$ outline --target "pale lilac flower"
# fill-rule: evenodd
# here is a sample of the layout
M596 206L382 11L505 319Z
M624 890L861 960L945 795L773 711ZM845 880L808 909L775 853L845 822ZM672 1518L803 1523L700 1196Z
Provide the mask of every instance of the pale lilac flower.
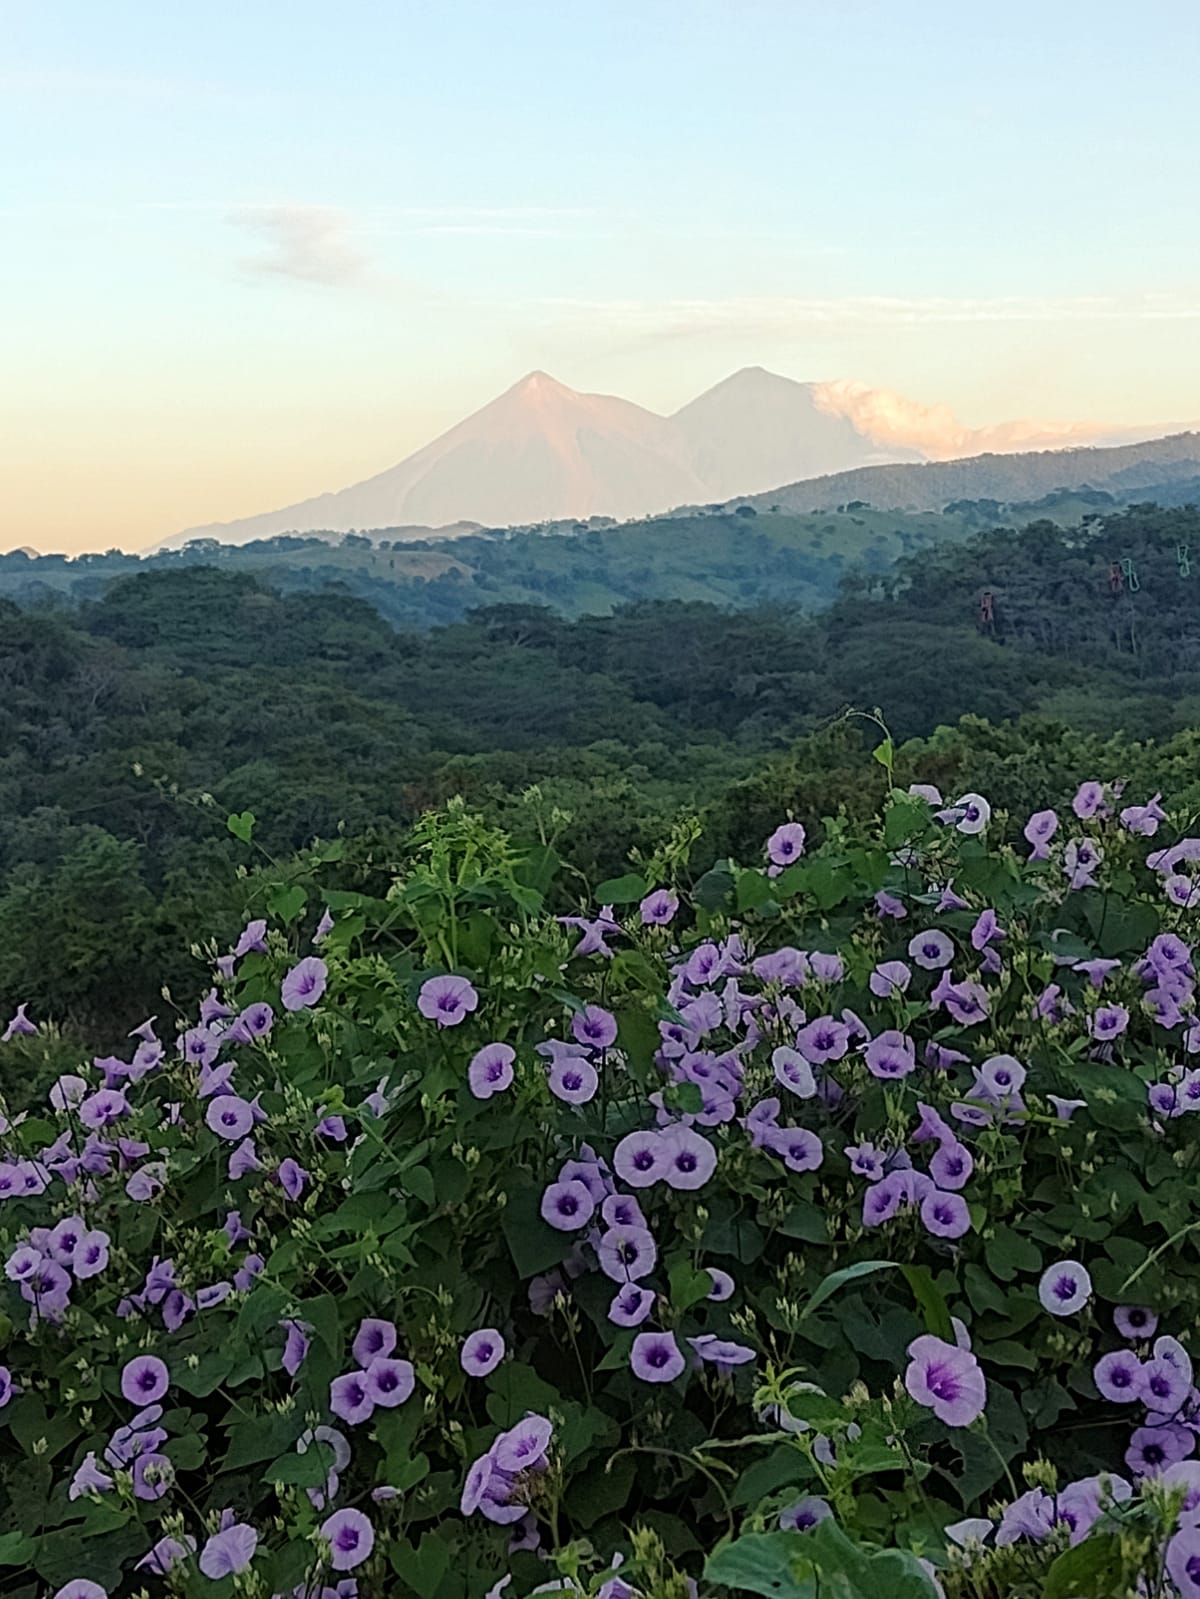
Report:
M1113 1004L1099 1007L1090 1017L1088 1023L1088 1034L1099 1041L1111 1041L1126 1031L1130 1018L1129 1011L1121 1005Z
M1078 790L1072 802L1072 809L1079 820L1087 820L1106 811L1103 785L1094 779L1083 783Z
M1191 1388L1190 1371L1185 1374L1169 1360L1156 1356L1144 1363L1141 1369L1141 1389L1139 1397L1150 1411L1174 1417L1188 1397Z
M910 1363L905 1374L905 1387L912 1398L919 1404L933 1410L938 1419L953 1427L968 1426L983 1413L986 1403L986 1381L973 1354L932 1335L922 1335L907 1346Z
M806 1099L815 1096L817 1089L811 1066L799 1052L786 1046L780 1046L772 1053L772 1063L775 1077L778 1082L799 1098Z
M869 976L868 985L872 993L881 998L896 998L906 992L911 980L911 969L901 960L890 960L877 965Z
M122 1371L120 1385L123 1396L130 1402L142 1406L155 1403L167 1393L170 1382L168 1368L160 1358L152 1355L140 1355L128 1361Z
M934 1237L953 1239L963 1236L970 1228L970 1216L967 1204L960 1194L953 1192L943 1192L933 1189L926 1194L920 1205L920 1218L927 1231Z
M502 1335L496 1329L484 1328L471 1333L464 1341L460 1353L460 1364L467 1375L477 1377L488 1376L503 1359L506 1345Z
M875 1183L884 1176L885 1151L870 1142L864 1142L854 1146L847 1146L843 1151L855 1175L864 1177L870 1182Z
M234 1522L208 1538L199 1557L199 1568L202 1574L214 1580L244 1572L252 1563L258 1544L258 1534L250 1524Z
M392 1355L398 1343L398 1332L393 1322L380 1318L364 1318L360 1322L352 1347L353 1357L364 1370L375 1359Z
M671 1382L685 1371L686 1361L672 1332L640 1333L635 1337L630 1354L630 1365L634 1375L646 1382L661 1383Z
M108 1599L108 1591L98 1583L86 1578L73 1578L56 1590L53 1599Z
M739 1366L755 1360L755 1351L751 1348L712 1334L704 1334L686 1339L699 1361L714 1365L721 1374L727 1373Z
M148 1570L157 1575L166 1575L175 1567L185 1562L196 1551L197 1545L196 1539L187 1534L182 1540L168 1535L159 1539L139 1561L135 1562L135 1569Z
M394 1408L406 1402L415 1390L415 1373L413 1365L407 1360L381 1356L372 1361L366 1371L366 1389L372 1404L381 1408Z
M983 796L973 793L969 793L960 797L951 809L958 814L954 817L953 824L959 832L968 835L977 835L985 830L991 818L991 806Z
M617 1145L613 1157L613 1167L618 1177L629 1186L640 1189L652 1186L664 1177L670 1156L670 1151L661 1134L653 1130L631 1132L624 1136Z
M362 1512L353 1508L343 1508L330 1515L320 1526L320 1535L328 1546L330 1566L336 1571L345 1571L354 1569L368 1558L374 1546L375 1534L369 1518Z
M1117 1306L1113 1313L1114 1326L1121 1336L1130 1340L1147 1339L1154 1336L1158 1323L1158 1317L1150 1308L1138 1306Z
M88 1085L84 1078L75 1074L63 1074L58 1077L49 1091L48 1100L51 1107L60 1113L64 1113L79 1104L87 1093Z
M601 1269L607 1277L618 1283L635 1282L652 1273L657 1262L657 1248L652 1234L643 1226L615 1226L602 1234L596 1244L596 1251Z
M1059 827L1059 818L1053 809L1045 809L1034 813L1029 819L1023 831L1023 836L1032 845L1029 860L1043 860L1049 857L1049 843Z
M231 1153L228 1164L229 1181L236 1181L251 1172L264 1170L258 1158L254 1139L246 1136Z
M830 983L840 983L845 975L845 964L841 956L835 953L827 953L819 951L812 951L809 956L809 962L814 977L819 981Z
M472 984L465 978L450 974L444 974L427 979L419 991L417 1007L421 1015L436 1022L439 1027L457 1026L478 1007L479 996Z
M318 1003L325 992L328 980L328 967L320 957L308 956L299 961L284 977L281 987L281 1002L285 1010L292 1012L311 1007Z
M294 1201L299 1199L310 1179L310 1173L299 1165L293 1158L287 1157L280 1163L276 1174L279 1182L288 1198Z
M80 1103L78 1109L79 1118L84 1126L94 1129L104 1128L129 1115L131 1110L123 1090L104 1088L94 1092Z
M598 919L590 920L584 917L561 916L556 919L562 925L575 927L581 931L582 936L571 953L574 958L595 953L610 959L613 953L605 940L624 931L613 918L613 905L602 906Z
M8 1042L17 1035L36 1036L37 1028L26 1016L27 1002L23 1002L17 1006L15 1013L0 1036L0 1042Z
M1069 1121L1076 1110L1086 1108L1087 1100L1077 1099L1067 1099L1051 1094L1046 1097L1055 1108L1057 1119Z
M929 1174L941 1190L957 1191L964 1187L972 1174L974 1167L973 1157L968 1147L956 1139L951 1139L942 1143L930 1159Z
M896 1030L887 1030L876 1036L867 1046L864 1052L864 1061L870 1073L875 1077L886 1080L897 1080L910 1074L915 1068L915 1045L907 1035Z
M797 1036L796 1046L805 1059L814 1064L823 1064L843 1058L849 1046L849 1030L845 1023L827 1015L815 1019L803 1027Z
M581 1057L565 1057L556 1062L550 1069L548 1080L551 1092L559 1099L567 1103L577 1105L586 1104L594 1098L599 1086L599 1078L595 1068L589 1061Z
M646 1222L638 1201L632 1196L616 1193L609 1193L601 1198L601 1217L610 1227L623 1226L646 1226ZM566 1165L560 1173L560 1180L565 1180Z
M1088 1272L1079 1262L1067 1260L1052 1266L1045 1271L1039 1283L1038 1294L1042 1306L1052 1314L1059 1316L1071 1315L1083 1308L1091 1297L1092 1285Z
M579 1043L594 1049L605 1049L616 1041L618 1030L616 1019L611 1012L597 1005L589 1005L572 1017L572 1033Z
M807 1496L786 1507L779 1512L778 1523L781 1530L805 1532L833 1514L826 1500L816 1496Z
M335 925L334 918L327 906L323 911L313 934L312 942L317 945L324 941Z
M1063 866L1072 890L1096 886L1095 873L1103 859L1103 851L1095 842L1087 838L1069 840L1064 851Z
M767 840L765 848L769 861L774 865L785 867L794 863L803 855L806 841L806 830L801 824L794 822L783 824L776 829Z
M1125 828L1136 835L1151 837L1156 834L1159 824L1167 820L1167 816L1159 803L1162 794L1157 793L1143 806L1133 806L1123 809L1120 813L1120 821Z
M1007 936L1006 932L999 926L994 911L986 907L980 914L972 928L971 937L972 947L977 951L984 951L991 943L1004 940Z
M947 934L937 928L914 934L907 947L907 954L918 966L926 970L940 970L950 965L954 954L954 943Z
M640 1325L649 1315L654 1303L655 1297L653 1290L631 1283L619 1289L609 1306L608 1317L616 1326L629 1327Z
M166 1162L150 1162L131 1175L125 1185L125 1192L133 1202L144 1203L155 1199L162 1191L165 1185L166 1173Z
M133 1464L133 1483L135 1498L152 1501L162 1498L173 1486L175 1474L170 1459L159 1451L146 1451L139 1454Z
M885 890L880 889L874 896L874 901L877 911L880 916L899 920L907 917L907 910L902 900Z
M723 1270L711 1267L706 1269L712 1281L712 1288L706 1297L710 1302L723 1302L732 1297L735 1287L733 1278Z
M206 1112L205 1120L209 1128L221 1138L234 1142L243 1139L253 1126L255 1121L253 1110L249 1102L235 1094L222 1094L210 1100Z
M375 1401L371 1393L366 1370L356 1370L337 1377L330 1384L329 1409L341 1419L351 1425L357 1425L369 1419L375 1409Z
M1094 1367L1093 1377L1097 1390L1104 1398L1117 1402L1132 1402L1142 1398L1142 1364L1132 1352L1125 1350L1114 1350L1102 1356Z
M554 1183L549 1185L543 1193L540 1209L541 1217L551 1226L562 1231L575 1231L587 1225L595 1210L595 1202L586 1186L576 1179L566 1183Z
M545 1463L553 1432L553 1425L548 1419L536 1414L529 1414L514 1426L498 1436L491 1449L491 1456L496 1468L503 1472L512 1473L538 1468Z
M515 1050L506 1043L495 1042L486 1045L474 1054L468 1066L467 1077L469 1089L476 1099L486 1100L510 1087L514 1079Z
M1027 1074L1025 1066L1010 1055L997 1055L988 1058L976 1073L975 1097L992 1099L998 1102L1005 1102L1017 1095L1024 1084Z
M677 1124L662 1134L662 1141L665 1148L664 1179L671 1188L678 1190L694 1190L700 1188L709 1180L716 1168L717 1154L713 1144L692 1129Z
M308 1335L311 1330L308 1324L295 1318L288 1318L280 1323L286 1334L286 1339L282 1367L289 1376L294 1377L306 1358L310 1347L310 1339Z
M781 1158L789 1170L800 1173L818 1169L823 1162L824 1150L819 1135L807 1128L785 1126L769 1128L763 1137L764 1147Z
M1195 1448L1195 1436L1189 1428L1172 1422L1138 1428L1133 1433L1123 1460L1136 1477L1157 1476L1166 1468L1187 1458Z
M252 952L267 952L266 937L267 923L265 919L254 919L247 923L233 951L234 958L238 959Z
M653 891L642 900L639 907L641 920L644 925L653 926L662 926L670 923L678 911L679 901L675 894L663 887Z
M98 1465L94 1451L89 1451L75 1472L68 1490L68 1499L73 1502L86 1495L106 1492L114 1488L114 1479L102 1470Z
M1200 1599L1200 1528L1189 1525L1183 1527L1173 1535L1166 1547L1165 1567L1180 1599Z
M1005 1547L1023 1539L1041 1541L1052 1531L1056 1519L1054 1499L1041 1488L1033 1488L1020 1496L1006 1508L997 1531L995 1542L998 1547Z

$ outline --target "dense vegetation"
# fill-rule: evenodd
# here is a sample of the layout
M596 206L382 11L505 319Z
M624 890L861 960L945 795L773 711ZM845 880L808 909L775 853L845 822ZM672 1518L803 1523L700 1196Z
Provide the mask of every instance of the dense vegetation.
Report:
M1019 853L984 793L914 795L895 785L888 740L872 761L871 820L857 825L779 814L747 867L725 860L697 877L689 828L566 922L545 914L559 855L513 843L458 805L420 822L382 896L273 885L273 912L211 948L210 990L199 1006L144 1019L116 1053L47 1077L44 1037L18 1012L0 1046L4 1082L37 1085L28 1115L1 1105L0 1569L10 1599L122 1599L161 1590L195 1599L465 1599L557 1589L587 1599L687 1599L691 1584L782 1599L1192 1599L1200 1585L1200 1404L1189 1347L1200 1313L1194 1198L1200 1041L1193 960L1200 846L1170 802L1087 778L1063 806L1012 816ZM229 818L243 846L254 822Z
M1158 772L1184 803L1195 792L1200 656L1194 576L1181 576L1180 548L1200 547L1196 512L1138 508L1075 531L1044 523L925 551L882 573L850 573L837 604L819 616L661 601L570 622L539 606L490 606L447 628L395 632L366 604L339 592L277 594L251 575L197 566L137 573L71 612L18 609L0 600L0 912L12 933L0 950L0 990L104 1039L155 1005L160 980L186 996L197 980L186 942L197 924L227 931L263 896L256 866L231 890L237 848L223 818L249 810L259 817L260 862L288 857L315 837L342 838L344 882L369 884L394 858L398 836L425 807L461 792L522 839L565 835L581 877L558 889L565 900L623 867L630 849L650 848L679 809L704 812L709 849L743 855L780 805L857 805L870 738L837 722L848 705L881 705L897 738L921 741L901 753L901 770L953 784L966 766L983 773L1005 805L1027 805L1040 785L1060 793L1081 761L1095 761L1100 734L1172 740L1161 749L1111 751L1107 765L1136 777ZM1131 559L1141 587L1110 593L1110 565ZM1007 734L976 725L936 734L965 717L996 723L1028 718ZM994 593L994 622L979 625L980 594Z

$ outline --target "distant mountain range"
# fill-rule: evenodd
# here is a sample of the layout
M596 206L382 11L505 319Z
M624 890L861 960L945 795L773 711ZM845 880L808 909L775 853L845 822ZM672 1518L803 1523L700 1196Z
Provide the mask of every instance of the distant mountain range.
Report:
M986 451L1011 451L1072 443L1095 444L1160 435L1164 428L1116 429L1090 425L1017 422L981 429L966 428L944 407L926 407L896 394L853 382L800 383L753 366L735 373L668 417L616 397L578 393L542 372L533 372L491 402L389 470L351 487L237 521L187 529L158 546L172 549L198 537L238 544L283 533L339 533L387 528L390 539L445 537L485 527L525 526L598 516L626 519L762 493L799 480L851 473L886 463L918 463Z

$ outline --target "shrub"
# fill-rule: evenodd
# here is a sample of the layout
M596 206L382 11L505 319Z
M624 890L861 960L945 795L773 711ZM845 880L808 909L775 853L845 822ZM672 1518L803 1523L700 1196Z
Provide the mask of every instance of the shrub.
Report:
M989 845L987 800L888 791L881 819L860 833L828 817L815 853L798 821L781 822L758 869L721 861L686 890L688 839L597 891L598 908L564 923L541 912L557 863L548 849L522 854L459 805L424 820L386 898L333 892L316 932L305 930L303 894L282 888L226 955L198 1017L140 1027L128 1051L59 1075L42 1102L4 1118L0 1219L4 1256L0 1557L6 1595L93 1599L139 1592L454 1599L542 1588L685 1599L696 1581L763 1594L845 1599L1200 1592L1199 1401L1185 1344L1200 1311L1193 1122L1200 1084L1191 946L1200 840L1178 839L1157 800L1136 808L1085 782L1069 816L1030 819L1028 859ZM19 1013L4 1047L15 1056L35 1045Z

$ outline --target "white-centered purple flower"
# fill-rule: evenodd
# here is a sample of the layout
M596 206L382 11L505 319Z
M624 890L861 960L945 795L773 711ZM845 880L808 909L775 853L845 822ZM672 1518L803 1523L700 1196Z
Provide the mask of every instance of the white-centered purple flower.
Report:
M1130 1016L1128 1009L1118 1004L1102 1005L1088 1018L1088 1031L1090 1036L1101 1042L1108 1042L1122 1035L1128 1027Z
M253 1109L249 1102L236 1094L222 1094L210 1100L206 1110L205 1120L209 1128L220 1137L232 1142L240 1141L249 1133L255 1122Z
M806 841L806 831L802 824L795 822L780 824L767 840L765 847L768 859L774 866L785 867L795 863L804 853Z
M818 1135L811 1129L792 1126L776 1126L766 1130L763 1140L764 1147L781 1159L788 1170L799 1173L816 1170L822 1165L824 1157L824 1148Z
M930 929L913 935L908 944L907 953L916 965L925 970L940 970L950 965L954 954L954 944L949 935L938 929Z
M781 1045L772 1052L772 1063L775 1079L790 1092L802 1100L816 1096L817 1087L811 1065L797 1050Z
M442 1027L457 1026L478 1007L479 997L475 987L465 978L450 973L426 979L419 992L417 1006L420 1014Z
M594 1098L599 1086L599 1078L596 1070L589 1060L581 1057L565 1057L560 1059L549 1069L548 1080L551 1091L559 1100L576 1105L586 1104Z
M719 1268L710 1267L706 1269L712 1281L712 1287L706 1298L712 1302L724 1302L731 1298L735 1290L734 1280L730 1274Z
M540 1209L541 1217L551 1226L562 1231L576 1231L587 1225L595 1211L595 1202L587 1187L577 1179L564 1183L558 1182L550 1184L543 1193Z
M1045 1271L1038 1285L1039 1299L1044 1308L1052 1314L1059 1316L1071 1315L1082 1309L1090 1299L1092 1291L1091 1279L1085 1267L1078 1262L1069 1260L1052 1266Z
M643 1130L625 1134L616 1147L613 1157L613 1166L617 1176L629 1186L640 1189L652 1186L664 1177L669 1156L669 1151L661 1134L654 1130Z
M165 1362L156 1356L147 1354L134 1357L126 1363L121 1374L120 1385L123 1396L130 1402L142 1406L153 1404L159 1400L167 1393L170 1383L169 1372Z
M716 1169L717 1153L713 1145L693 1129L678 1124L665 1130L662 1136L665 1152L664 1180L672 1189L687 1191L699 1189L710 1179Z

